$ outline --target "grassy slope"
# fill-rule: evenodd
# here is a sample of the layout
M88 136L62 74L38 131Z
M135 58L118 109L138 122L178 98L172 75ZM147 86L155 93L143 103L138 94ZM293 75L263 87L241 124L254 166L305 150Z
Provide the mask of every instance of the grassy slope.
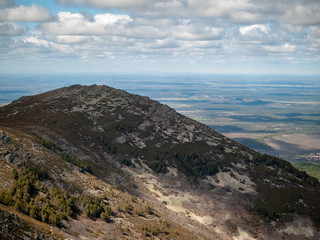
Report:
M306 172L310 175L314 177L315 177L320 180L320 165L318 164L313 163L299 162L292 162L291 164L298 169Z

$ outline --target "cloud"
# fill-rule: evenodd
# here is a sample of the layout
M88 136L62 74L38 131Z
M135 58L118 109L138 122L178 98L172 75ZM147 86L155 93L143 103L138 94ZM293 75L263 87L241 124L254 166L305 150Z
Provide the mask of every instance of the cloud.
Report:
M170 38L165 38L167 39L160 39L155 41L155 43L152 43L150 46L150 48L159 49L168 48L170 49L177 48L181 45L174 39Z
M18 36L22 34L23 34L24 30L21 26L14 23L9 22L5 22L1 23L0 21L0 36Z
M30 6L22 6L22 5L10 8L8 8L0 9L0 21L10 21L15 22L13 21L24 22L42 22L49 21L53 18L49 11L45 8L33 4Z
M258 33L259 34L268 34L268 31L266 26L259 24L254 24L256 25L244 26L246 27L241 27L239 30L242 35L254 35Z
M56 39L57 43L62 44L81 44L85 43L89 41L93 41L93 38L90 36L86 36L68 35L59 35L55 37L57 38Z
M222 30L219 28L214 27L198 21L197 22L188 20L186 21L181 22L181 24L173 28L173 34L172 34L174 38L186 40L211 40L220 39L222 34Z
M0 0L0 6L3 7L10 7L15 6L14 0Z
M34 44L38 46L43 46L47 48L48 48L50 44L49 43L47 40L40 39L36 37L29 37L25 39L24 42L26 43L30 43Z
M150 38L152 39L163 38L166 36L165 32L158 27L147 25L138 25L134 23L132 18L127 15L106 13L104 14L97 14L88 18L84 15L79 13L63 12L59 12L57 16L58 20L55 22L50 22L41 24L40 28L47 34L60 35L68 35L91 36L91 35L98 36L119 36L128 38L143 39Z
M100 14L94 15L91 20L87 18L82 14L78 13L64 12L59 12L57 16L58 20L54 22L43 23L40 27L44 32L48 34L61 35L104 35L108 34L107 29L106 31L107 26L112 25L117 25L118 27L128 24L132 19L127 15L120 15L107 13L105 14Z
M113 8L129 9L140 8L147 5L150 2L147 0L110 0L106 1L96 0L58 0L57 2L62 5L69 6L75 6L73 5L80 6L88 6L98 8L108 9Z
M74 60L97 61L121 59L125 62L140 61L147 60L155 63L159 58L166 62L175 61L201 62L206 64L217 58L227 64L230 60L245 62L248 58L252 63L257 59L266 59L274 62L280 59L310 59L320 55L320 1L314 0L176 0L56 0L60 5L53 10L60 10L55 16L51 16L47 9L36 5L26 6L16 6L13 1L6 0L0 0L0 23L0 34L7 37L1 39L0 51L5 52L9 45L12 54L42 58L45 54L53 57L63 56ZM39 24L31 24L25 23L20 25L19 21L28 22L39 22Z
M169 17L196 18L219 18L231 23L248 24L255 24L273 20L275 19L297 24L320 24L320 9L319 2L315 0L284 0L280 1L274 0L212 0L138 0L111 0L107 1L95 0L57 0L59 4L67 6L87 6L102 9L114 9L131 11L131 14L135 16L143 16L151 18Z
M289 43L285 43L285 44L277 46L266 46L263 48L269 52L286 53L290 53L295 51L296 50L296 46L293 45Z
M72 54L72 55L76 54L76 51L71 46L63 44L57 44L54 42L50 41L37 37L28 37L23 40L24 45L21 47L29 51L35 49L42 54L46 53L47 54L54 54L52 55L59 54Z
M319 2L314 2L304 1L304 4L297 4L292 7L288 8L285 13L285 19L286 19L291 22L296 24L300 24L304 25L309 24L313 25L316 24L320 24L320 7Z

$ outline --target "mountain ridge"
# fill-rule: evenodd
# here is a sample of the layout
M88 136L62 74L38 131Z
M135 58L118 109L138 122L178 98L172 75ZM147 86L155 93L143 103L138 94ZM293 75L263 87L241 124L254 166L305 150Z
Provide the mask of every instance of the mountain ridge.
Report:
M299 232L289 231L292 226L306 230L303 236L307 238L319 236L318 226L319 204L316 200L319 196L319 184L317 180L294 168L288 162L269 156L259 154L223 136L207 126L185 117L168 107L150 99L105 86L87 86L76 85L33 96L23 97L6 106L0 107L0 129L15 136L24 135L21 139L27 139L33 147L29 148L29 160L36 165L41 161L46 162L43 156L47 155L55 161L46 161L59 169L50 175L61 189L68 189L67 185L61 181L61 174L67 175L64 166L59 167L62 162L78 169L77 174L91 175L132 195L151 202L159 212L166 212L169 220L179 220L184 224L188 223L194 233L202 233L201 239L209 239L212 234L218 239L235 239L247 234L249 239L299 239ZM15 156L19 156L19 150L8 151L8 147L0 154L6 162L17 166L21 165ZM75 194L87 191L83 184L78 192L69 190ZM20 160L27 159L28 154L21 154ZM34 145L42 151L35 152ZM309 218L315 226L311 228ZM36 157L30 157L32 150ZM9 144L2 140L2 145ZM144 234L140 238L148 237Z

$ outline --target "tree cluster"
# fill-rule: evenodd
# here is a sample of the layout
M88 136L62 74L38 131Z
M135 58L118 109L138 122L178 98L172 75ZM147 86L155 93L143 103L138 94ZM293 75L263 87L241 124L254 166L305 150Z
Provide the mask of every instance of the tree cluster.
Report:
M111 144L105 139L103 135L100 135L99 138L99 142L105 146L107 151L113 154L117 153L118 148L117 147L117 146Z
M213 175L219 172L219 168L220 164L221 163L210 160L202 156L195 152L193 153L188 153L186 154L177 152L173 156L179 161L175 161L180 168L186 175L187 176L196 177L208 175Z
M82 195L79 200L81 205L84 209L84 214L88 217L92 219L100 218L105 221L109 222L111 217L114 213L110 206L106 203L104 198L97 197L93 197L86 195Z
M49 174L45 170L34 168L29 168L18 171L14 168L13 173L14 181L9 191L0 190L0 202L6 205L15 207L15 209L36 219L56 226L60 225L62 219L67 219L67 217L72 215L75 208L74 205L74 199L65 191L61 191L53 187L49 190L39 181L45 178L49 178Z
M35 219L56 226L61 226L61 220L68 220L68 217L74 217L76 214L82 212L78 209L83 208L83 213L88 217L94 219L100 218L108 222L113 214L113 211L104 198L85 195L80 196L82 197L73 197L64 190L60 190L54 187L48 188L39 180L49 179L49 175L45 170L36 168L29 168L17 171L15 168L12 173L14 181L9 191L0 190L0 203L4 204L8 206L12 206L17 210Z
M77 166L86 171L89 173L93 173L93 171L90 165L86 162L82 161L74 156L64 153L61 153L61 158L66 161L72 164Z
M264 154L255 158L255 161L264 163L264 164L268 166L277 167L284 170L285 171L292 174L299 179L300 179L312 185L317 185L319 184L319 180L316 178L308 175L305 171L301 171L294 167L287 161L281 159L265 154Z

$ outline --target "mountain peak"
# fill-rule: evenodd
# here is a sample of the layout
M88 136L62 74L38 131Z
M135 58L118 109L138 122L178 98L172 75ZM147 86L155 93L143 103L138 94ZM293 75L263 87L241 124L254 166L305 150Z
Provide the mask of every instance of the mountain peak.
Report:
M136 232L147 231L148 226L138 230L135 221L142 221L137 212L136 216L128 205L127 212L118 207L122 200L115 199L110 192L112 188L120 188L119 197L128 194L151 203L160 216L166 216L167 221L177 223L177 229L184 229L187 224L195 235L189 232L191 239L213 239L233 239L245 236L249 239L301 239L301 233L297 229L302 226L305 230L303 237L320 237L318 232L320 209L318 198L320 186L317 180L294 168L286 161L270 156L262 155L227 138L205 125L184 116L167 106L145 97L135 95L106 86L87 86L75 85L33 96L23 97L13 103L0 108L0 130L7 132L0 135L2 155L6 164L14 168L22 168L28 165L34 165L40 168L46 168L50 176L44 183L70 192L72 197L80 194L106 195L114 201L108 203L131 229L127 234L144 238L153 234L140 235ZM75 199L75 205L80 213L85 211ZM73 225L79 215L69 218ZM171 236L172 228L167 235L178 239L177 235ZM166 234L159 230L162 237L166 238ZM114 222L121 221L114 215ZM34 202L37 196L31 196ZM9 155L11 160L5 161ZM314 227L310 225L313 220Z

